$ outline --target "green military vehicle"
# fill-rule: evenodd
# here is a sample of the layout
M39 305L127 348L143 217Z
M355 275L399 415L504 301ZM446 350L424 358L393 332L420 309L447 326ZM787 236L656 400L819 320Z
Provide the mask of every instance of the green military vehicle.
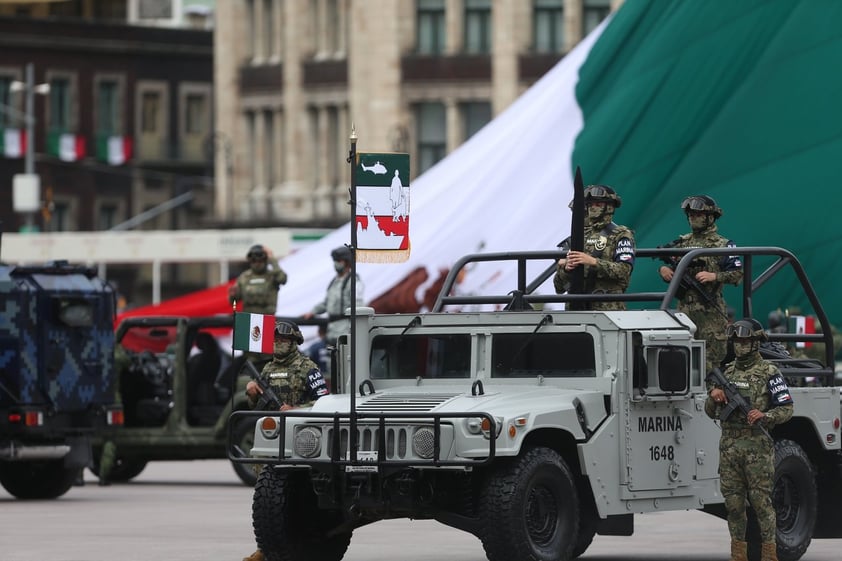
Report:
M254 412L234 413L235 427L245 418L256 422L251 458L231 457L236 464L264 464L253 495L253 523L257 543L268 560L341 560L356 528L388 518L432 519L478 536L490 561L571 559L583 555L596 535L632 535L635 514L694 509L725 517L718 473L720 427L705 415L705 342L694 338L695 325L671 307L691 260L704 255L741 254L746 269L736 316L751 316L754 296L780 285L803 291L824 334L777 334L777 343L804 341L825 346L825 360L794 359L774 346L763 351L790 379L795 405L794 419L773 429L776 454L774 501L778 516L778 556L783 561L797 561L814 538L842 537L842 453L840 449L840 390L833 385L833 349L828 320L797 258L782 248L743 248L681 250L639 249L637 270L647 257L680 256L673 281L661 292L590 295L544 295L536 293L564 251L468 255L453 268L431 313L378 315L366 308L355 310L350 337L341 337L336 351L334 393L318 400L312 409L268 416ZM500 267L516 267L519 283L506 295L450 296L457 272L468 264L491 261ZM627 300L628 311L562 311L557 304L586 300ZM754 523L748 537L751 559L759 558L759 531ZM490 311L447 313L452 305L482 306ZM806 377L822 382L820 387L800 387ZM528 277L545 270L530 284Z
M231 391L246 358L242 356L232 360L231 351L220 348L215 337L223 333L230 333L234 322L231 315L205 317L135 317L126 319L117 327L116 336L120 394L125 415L124 426L105 436L116 444L117 460L108 478L113 481L127 481L139 475L149 461L214 459L245 454L251 446L253 435L253 423L239 422L233 429L234 438L231 451L227 451L227 421L231 411L248 408L244 391ZM253 485L257 478L251 466L235 463L234 470L245 484ZM93 471L98 474L103 438L95 442Z

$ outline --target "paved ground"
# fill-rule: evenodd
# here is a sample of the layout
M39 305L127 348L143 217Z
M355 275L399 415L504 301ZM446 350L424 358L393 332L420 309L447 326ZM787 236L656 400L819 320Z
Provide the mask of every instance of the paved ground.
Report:
M239 561L254 550L250 516L251 490L241 484L226 461L154 462L132 483L99 488L89 472L85 487L74 487L66 496L54 501L19 502L0 489L0 561ZM692 511L637 516L634 537L597 537L582 559L588 561L672 561L678 559L693 561L725 561L729 558L726 523L712 516ZM485 555L477 538L432 521L384 521L356 531L345 561L485 561ZM839 561L842 556L842 539L814 541L802 561Z

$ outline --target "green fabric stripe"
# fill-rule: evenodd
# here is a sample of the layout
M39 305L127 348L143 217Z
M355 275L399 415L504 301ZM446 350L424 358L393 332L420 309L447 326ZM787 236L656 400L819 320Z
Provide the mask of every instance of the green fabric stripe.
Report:
M704 193L714 197L726 213L718 223L720 232L740 245L773 245L793 250L801 259L834 324L842 324L842 300L834 298L836 279L842 278L842 260L827 257L842 253L842 242L836 232L836 210L842 194L835 186L842 173L842 109L842 74L837 69L842 56L842 2L807 0L743 0L736 2L627 0L594 46L580 73L576 94L584 115L584 128L576 141L571 166L581 165L585 182L613 184L624 200L615 220L634 229L639 247L655 247L690 229L678 206L686 195ZM795 281L778 281L756 294L754 314L763 321L769 310L795 305L810 308L792 289ZM631 290L660 290L663 286L656 272L658 264L637 261ZM725 291L730 303L740 303L735 289Z

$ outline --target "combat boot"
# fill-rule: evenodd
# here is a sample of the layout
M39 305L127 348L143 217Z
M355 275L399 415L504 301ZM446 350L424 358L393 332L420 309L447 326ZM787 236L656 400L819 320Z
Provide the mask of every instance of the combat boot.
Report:
M776 549L777 547L775 542L769 543L761 543L761 554L760 561L778 561L777 553Z
M747 541L731 540L731 557L730 561L748 561L747 556Z
M264 555L263 555L262 551L258 549L253 553L250 556L243 558L243 561L265 561Z

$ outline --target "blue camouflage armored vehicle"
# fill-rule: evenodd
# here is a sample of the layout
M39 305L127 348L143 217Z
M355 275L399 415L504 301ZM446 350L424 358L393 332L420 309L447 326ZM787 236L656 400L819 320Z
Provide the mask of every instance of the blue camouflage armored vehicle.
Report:
M71 265L64 261L55 261L42 266L11 266L0 263L0 483L10 494L22 499L45 499L59 497L68 491L85 466L92 462L91 441L93 435L109 427L122 425L122 410L116 397L113 373L115 294L113 288L91 268Z

